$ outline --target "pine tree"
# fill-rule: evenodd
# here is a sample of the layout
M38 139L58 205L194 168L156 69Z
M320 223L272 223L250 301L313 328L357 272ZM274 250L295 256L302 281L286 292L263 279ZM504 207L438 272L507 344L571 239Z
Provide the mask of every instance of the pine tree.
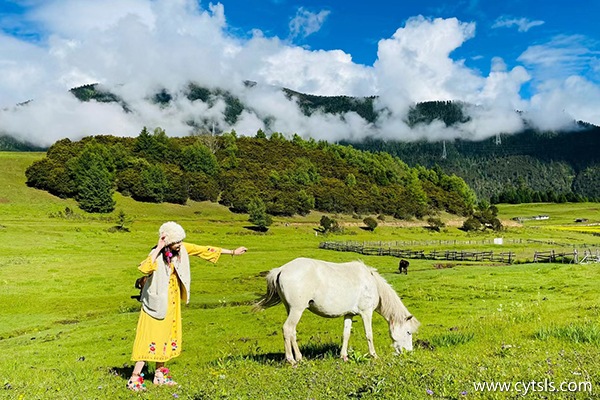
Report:
M79 157L75 162L76 166L74 167L77 186L77 191L76 198L81 209L88 212L108 213L113 211L115 207L115 202L112 196L114 191L113 186L113 177L114 163L105 146L93 142L89 142L84 149Z
M209 150L211 149L198 142L192 145L184 147L182 150L180 163L183 170L187 172L203 172L211 176L215 176L218 172L219 167L217 157Z
M143 201L159 203L163 202L165 198L165 193L168 189L168 182L163 168L159 165L151 165L141 171L141 192L136 193L136 197Z
M111 177L109 171L102 167L101 161L90 163L87 169L81 171L78 180L77 200L81 209L88 212L108 213L113 211L115 207L115 202L112 197L113 191L113 187Z
M249 221L259 229L259 230L264 231L268 230L268 226L272 225L272 218L268 215L266 211L266 207L263 201L260 198L256 197L251 199L248 205Z

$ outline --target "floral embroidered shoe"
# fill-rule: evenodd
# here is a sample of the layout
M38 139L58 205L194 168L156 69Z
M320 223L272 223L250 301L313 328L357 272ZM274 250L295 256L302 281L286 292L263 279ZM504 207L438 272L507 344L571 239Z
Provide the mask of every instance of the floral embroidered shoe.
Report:
M165 367L159 367L155 372L154 379L153 383L156 385L162 385L173 386L177 385L177 384L171 377L169 369Z
M146 386L144 382L144 377L143 379L144 374L143 373L139 375L132 375L127 384L127 388L135 392L145 391L146 390Z

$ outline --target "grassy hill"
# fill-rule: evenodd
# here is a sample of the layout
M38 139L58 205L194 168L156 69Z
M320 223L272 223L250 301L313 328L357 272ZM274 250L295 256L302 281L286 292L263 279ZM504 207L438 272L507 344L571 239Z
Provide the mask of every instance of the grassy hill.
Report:
M481 241L494 236L465 234L445 215L448 226L439 233L422 228L423 222L387 220L372 233L361 229L361 222L339 214L346 232L325 238L314 234L321 214L277 219L266 235L250 231L245 215L230 213L226 208L210 203L189 202L185 205L139 203L116 194L117 210L108 216L83 214L72 200L64 200L24 185L24 168L41 157L43 153L0 153L0 302L5 305L0 314L0 351L3 356L0 398L49 399L131 399L124 385L133 365L129 359L140 305L129 297L137 293L132 284L138 275L136 267L156 242L158 226L166 220L176 220L185 227L190 242L227 247L245 246L250 249L244 257L223 257L216 266L193 259L191 305L183 308L183 354L168 364L180 386L172 388L150 388L144 398L228 399L368 398L401 399L446 398L505 399L508 393L476 390L476 382L507 382L513 385L507 397L516 398L523 394L524 386L513 386L519 382L543 382L555 384L557 392L546 390L529 391L528 398L592 398L600 387L600 310L597 292L600 275L599 264L515 264L446 262L412 259L408 275L395 274L399 259L386 256L364 256L318 249L321 240L349 240L361 242L413 242L411 247L499 249ZM423 323L415 338L415 352L393 356L384 319L374 316L375 345L380 359L367 358L367 346L358 316L352 333L350 362L344 363L338 357L343 324L341 319L324 319L306 312L298 328L298 340L307 358L296 369L284 364L281 328L286 316L282 305L258 314L250 312L250 303L265 291L263 272L300 256L337 261L360 259L379 270L403 298L404 305ZM593 232L600 220L597 203L502 206L499 212L507 224L511 217L549 214L549 220L514 223L501 235L506 239L522 239L521 243L503 245L502 250L519 252L522 262L536 250L600 245L600 237ZM111 231L120 209L133 219L128 232ZM572 392L559 392L562 382L571 383ZM587 227L575 222L574 218L587 218ZM581 383L590 382L593 395Z

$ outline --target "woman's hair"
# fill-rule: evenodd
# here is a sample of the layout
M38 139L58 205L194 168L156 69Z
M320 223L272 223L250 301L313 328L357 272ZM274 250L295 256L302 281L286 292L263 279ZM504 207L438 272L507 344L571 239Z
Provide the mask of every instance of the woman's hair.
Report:
M178 224L172 221L170 221L163 224L159 229L159 237L165 235L165 244L168 245L179 242L183 241L186 236L184 229Z

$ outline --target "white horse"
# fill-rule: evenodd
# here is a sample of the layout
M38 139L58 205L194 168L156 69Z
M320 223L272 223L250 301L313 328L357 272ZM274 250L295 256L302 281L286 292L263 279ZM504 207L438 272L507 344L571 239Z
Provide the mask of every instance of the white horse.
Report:
M322 317L335 317L344 316L343 342L340 355L346 362L348 358L347 351L353 315L361 315L371 356L377 357L373 343L372 325L372 311L376 311L386 319L389 325L389 332L393 342L393 346L398 353L404 349L412 351L412 335L420 324L408 311L393 288L372 268L359 261L344 263L334 263L308 258L298 258L282 266L271 270L266 277L267 283L267 293L259 299L254 308L255 312L284 302L288 316L283 327L286 360L293 364L301 360L302 356L296 341L296 327L305 308Z

